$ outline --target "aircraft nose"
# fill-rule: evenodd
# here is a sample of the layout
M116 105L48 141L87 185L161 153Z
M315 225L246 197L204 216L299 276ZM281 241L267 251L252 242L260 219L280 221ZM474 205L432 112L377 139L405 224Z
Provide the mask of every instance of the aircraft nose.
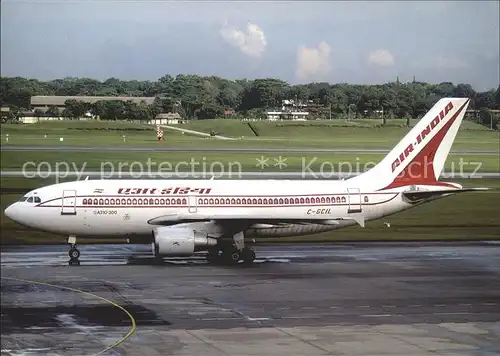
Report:
M18 203L14 203L6 208L4 211L5 216L17 222L19 221L20 216L19 205Z

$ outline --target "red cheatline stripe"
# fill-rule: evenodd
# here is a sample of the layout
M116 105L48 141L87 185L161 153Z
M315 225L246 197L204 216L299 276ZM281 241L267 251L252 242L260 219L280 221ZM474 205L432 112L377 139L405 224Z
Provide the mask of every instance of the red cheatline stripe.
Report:
M316 207L328 205L333 207L338 206L346 206L350 204L346 203L328 203L315 203L281 204L250 204L218 205L202 204L192 205L198 208L261 208L292 207L302 208L309 207ZM76 205L78 206L70 205L65 205L64 207L74 208L72 207L81 208L108 208L106 209L115 208L163 208L161 209L170 208L186 208L190 206L186 205ZM361 205L378 205L392 200L400 193L391 193L392 197L386 200L373 203L366 203L361 200ZM56 205L38 205L35 207L50 207L61 208L60 204ZM349 205L360 205L359 201L354 201Z
M324 197L351 196L368 195L366 196L377 195L385 195L396 194L391 192L374 192L366 193L360 192L362 193L351 194L345 193L327 194L305 195L289 195L285 196L281 195L249 196L233 195L203 195L191 196L198 199L241 199L286 199L297 198L302 199ZM177 196L169 195L80 195L76 196L65 196L64 199L84 198L91 199L164 199L186 199L190 196L182 195L175 195ZM62 199L64 197L57 197L43 202L43 204Z

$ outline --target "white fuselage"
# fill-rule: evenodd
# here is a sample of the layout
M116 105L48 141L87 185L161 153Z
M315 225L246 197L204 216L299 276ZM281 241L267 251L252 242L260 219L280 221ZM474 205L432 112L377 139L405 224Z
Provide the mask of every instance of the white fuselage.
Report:
M57 184L35 190L25 196L39 196L41 203L18 202L10 207L9 215L18 222L29 227L60 234L103 238L107 237L150 236L157 221L163 221L165 216L245 216L241 223L247 237L277 237L302 235L331 230L356 224L352 217L361 217L366 221L380 218L411 207L401 196L401 190L379 191L365 191L362 187L352 186L351 181L235 180L90 180ZM273 220L277 223L252 223L252 218L256 221ZM311 221L307 224L292 222L294 220ZM313 221L318 219L323 223L317 224ZM232 224L238 224L237 218Z

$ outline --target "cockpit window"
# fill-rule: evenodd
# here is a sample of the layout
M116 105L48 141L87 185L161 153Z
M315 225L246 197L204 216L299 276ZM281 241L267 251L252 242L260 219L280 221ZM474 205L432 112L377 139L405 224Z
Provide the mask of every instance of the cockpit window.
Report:
M38 196L23 196L19 201L19 202L36 203L41 203L41 198Z

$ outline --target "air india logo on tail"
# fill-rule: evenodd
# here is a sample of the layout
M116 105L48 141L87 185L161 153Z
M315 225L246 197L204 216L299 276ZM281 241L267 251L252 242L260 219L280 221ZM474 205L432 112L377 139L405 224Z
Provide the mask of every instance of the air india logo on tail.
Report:
M396 159L392 164L392 172L394 172L397 167L401 165L414 149L416 145L417 146L427 141L425 138L430 135L430 134L446 116L454 107L452 102L449 102L443 110L433 119L429 125L428 125L417 135L415 143L410 143Z

